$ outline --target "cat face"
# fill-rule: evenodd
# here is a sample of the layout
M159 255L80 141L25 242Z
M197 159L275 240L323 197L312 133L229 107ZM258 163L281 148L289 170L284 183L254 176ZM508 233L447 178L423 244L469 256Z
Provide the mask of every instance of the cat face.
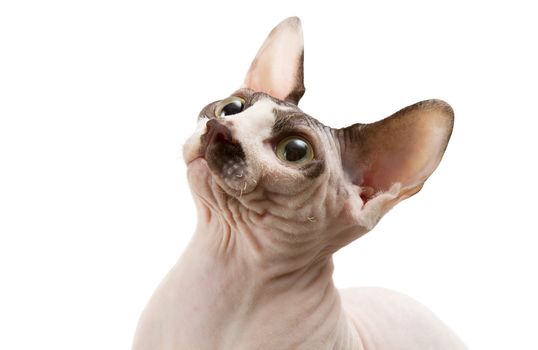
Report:
M453 112L449 105L439 100L424 101L403 109L390 117L372 124L357 124L341 129L330 128L303 112L297 105L304 92L302 31L298 18L290 18L278 25L269 35L253 62L242 87L227 98L207 105L199 114L197 130L184 145L184 155L189 171L189 180L195 196L217 212L248 212L247 219L243 218L244 224L257 225L298 233L322 230L341 233L323 236L323 240L337 240L339 247L372 228L382 215L401 200L418 192L427 178L437 166L447 145L453 126ZM231 202L242 209L230 210Z
M232 195L246 195L258 186L262 186L269 191L294 195L304 190L308 183L323 175L327 167L327 155L334 158L334 145L330 145L332 137L332 130L300 110L296 105L278 100L262 92L256 92L250 89L240 89L230 97L210 104L203 109L199 116L200 130L186 143L191 152L187 159L203 157L225 191Z

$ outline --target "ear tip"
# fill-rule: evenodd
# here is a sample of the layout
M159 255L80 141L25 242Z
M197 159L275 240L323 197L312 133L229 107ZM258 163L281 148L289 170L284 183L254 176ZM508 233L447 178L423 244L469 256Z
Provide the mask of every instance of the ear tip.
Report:
M432 99L431 101L441 110L447 115L453 118L454 116L454 111L450 104L443 100L439 99Z
M454 112L450 104L443 100L434 98L435 99L430 99L421 101L412 106L414 106L423 109L430 109L439 111L449 116L453 116Z
M297 16L292 16L287 18L281 23L286 23L291 25L300 26L301 26L301 19Z
M277 24L277 28L286 28L291 31L297 33L302 39L302 24L300 18L296 16L291 16L293 17L289 17L284 20L278 25Z
M454 111L450 104L449 105L446 101L439 99L431 99L422 102L420 103L424 104L424 107L429 107L441 113L450 119L454 119Z
M421 110L427 111L428 110L434 112L437 116L445 121L451 131L453 127L455 118L454 111L450 104L443 100L439 99L431 99L425 100L420 102L415 105L417 107Z

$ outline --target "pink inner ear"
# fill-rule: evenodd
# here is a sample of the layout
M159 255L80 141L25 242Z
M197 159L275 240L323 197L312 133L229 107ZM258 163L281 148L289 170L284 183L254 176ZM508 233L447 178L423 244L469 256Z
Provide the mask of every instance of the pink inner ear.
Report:
M348 128L348 132L355 132L354 139L359 141L355 147L346 145L346 149L355 149L356 154L343 154L344 164L353 181L362 188L361 196L365 202L380 192L386 191L398 182L401 186L400 199L410 196L418 191L440 162L452 131L453 117L452 110L446 103L436 100L422 102L404 109L392 116L376 123Z
M404 188L411 186L412 187L425 181L436 165L436 157L432 154L435 149L439 149L440 144L435 144L430 140L429 133L420 134L419 130L414 129L402 128L397 135L392 135L390 140L378 140L378 148L372 152L370 156L371 162L365 170L363 182L366 186L371 187L379 191L384 191L397 182L401 183Z
M270 65L260 59L254 60L252 68L252 74L248 74L242 87L251 89L255 91L267 93L269 95L281 100L285 100L290 94L294 87L296 79L294 72L287 67L282 66L282 62L278 62L278 56L273 59L274 65ZM267 56L262 59L264 60L271 60Z
M285 20L273 29L258 52L249 69L242 87L251 89L255 91L264 92L278 99L285 100L297 94L297 89L302 89L301 96L304 89L302 80L303 38L301 25L299 18L293 17Z

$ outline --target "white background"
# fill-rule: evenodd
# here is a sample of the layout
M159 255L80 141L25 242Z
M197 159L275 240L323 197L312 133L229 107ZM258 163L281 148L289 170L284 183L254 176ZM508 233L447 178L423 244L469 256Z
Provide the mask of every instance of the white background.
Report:
M289 15L301 16L305 35L305 96L301 103L303 110L331 126L374 121L422 99L436 97L449 101L457 113L454 133L442 163L421 192L392 210L371 233L336 254L335 283L340 287L367 285L383 286L407 293L427 305L452 327L472 349L537 349L538 303L537 269L538 231L536 222L538 94L537 12L529 2L353 2L353 6L332 0L321 5L275 1L258 2L100 1L5 1L0 4L0 349L128 349L139 314L159 281L179 256L193 232L195 215L185 176L180 146L194 129L197 113L207 103L227 96L239 86L254 55L271 28Z

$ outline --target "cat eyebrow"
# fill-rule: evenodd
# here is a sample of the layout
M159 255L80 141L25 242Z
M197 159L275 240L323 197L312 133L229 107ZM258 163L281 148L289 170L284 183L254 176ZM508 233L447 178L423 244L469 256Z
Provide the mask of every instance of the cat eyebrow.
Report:
M308 126L311 124L307 117L303 114L294 112L285 114L282 113L285 111L275 109L274 112L276 119L272 129L272 135L275 135L288 132L295 131L298 126Z
M198 119L202 119L205 118L209 119L213 117L214 113L215 106L218 101L214 102L213 102L203 108L200 112L198 116Z

